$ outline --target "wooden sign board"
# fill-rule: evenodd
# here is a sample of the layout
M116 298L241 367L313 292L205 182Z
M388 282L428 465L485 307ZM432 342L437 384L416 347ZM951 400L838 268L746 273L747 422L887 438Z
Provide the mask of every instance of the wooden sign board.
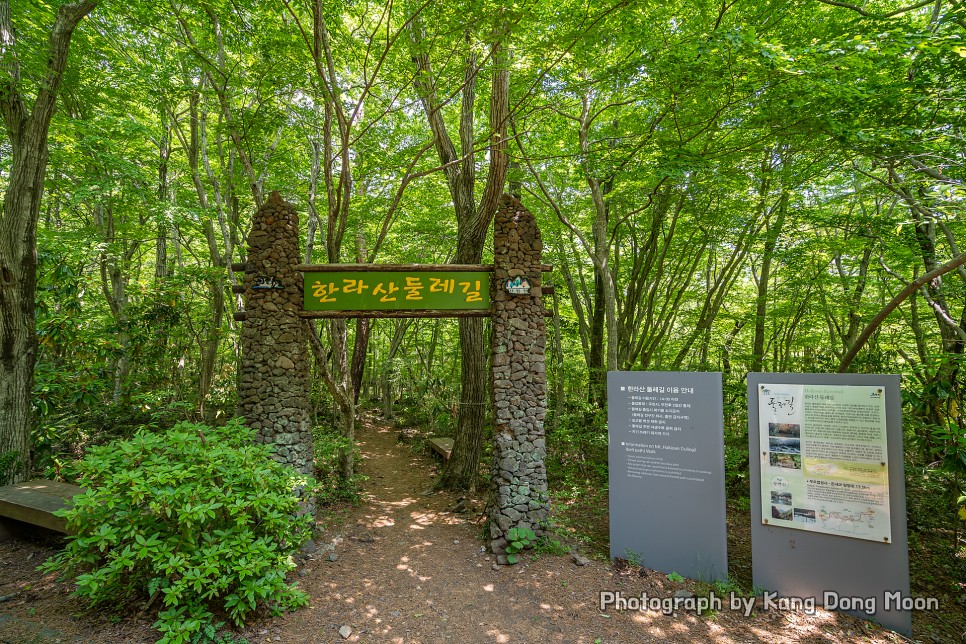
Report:
M372 271L346 270L342 271L305 271L304 276L304 311L417 311L421 310L444 311L482 311L490 309L490 271L416 270L388 270Z

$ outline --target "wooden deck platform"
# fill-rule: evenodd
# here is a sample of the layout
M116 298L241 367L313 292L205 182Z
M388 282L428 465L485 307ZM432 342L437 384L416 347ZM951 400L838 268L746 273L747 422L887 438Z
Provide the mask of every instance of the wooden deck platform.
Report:
M435 437L426 440L428 446L442 457L444 461L448 460L452 454L454 442L453 438L443 437Z
M65 483L40 479L36 479L26 482L0 487L0 516L67 534L66 521L63 517L54 516L53 512L68 506L74 496L85 492L83 488Z

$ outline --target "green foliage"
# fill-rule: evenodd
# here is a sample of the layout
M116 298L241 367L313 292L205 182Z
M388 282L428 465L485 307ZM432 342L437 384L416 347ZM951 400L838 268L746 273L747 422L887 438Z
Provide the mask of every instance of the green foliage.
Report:
M346 482L341 474L340 461L344 453L356 453L355 447L334 428L323 424L315 427L313 433L314 444L315 474L317 482L317 500L321 505L325 505L344 501L355 502L359 500L363 482L367 478L355 472L352 479Z
M454 401L459 400L459 383L431 376L425 383L418 383L413 394L404 397L399 401L398 420L401 427L421 426L426 428L431 434L439 436L452 436L455 431L457 415L457 407Z
M285 573L294 567L291 557L310 533L312 518L298 513L297 487L307 489L308 481L272 459L270 446L254 444L254 432L234 419L221 428L182 422L163 435L142 431L129 440L93 448L79 465L80 482L89 492L76 498L73 508L63 512L72 533L65 551L45 563L43 568L76 575L77 593L94 604L162 599L155 627L162 633L161 642L179 643L213 638L223 616L240 626L262 605L275 614L305 605L307 596L285 580Z
M624 554L624 559L631 565L637 567L641 567L644 565L644 561L643 556L639 553L632 551L628 549L625 549Z
M0 453L0 485L7 485L17 473L15 465L20 461L18 451L7 451Z
M549 535L544 535L537 540L533 547L534 552L558 556L562 556L567 554L571 551L566 545L559 540Z
M906 414L904 420L907 455L906 479L908 513L910 528L915 530L950 529L956 536L959 519L959 496L963 494L966 483L966 432L960 425L962 419L958 412L962 402L959 383L936 377L934 372L932 379L919 390L905 392ZM944 360L930 370L939 370L948 362ZM957 371L963 369L957 359Z
M484 2L458 8L438 3L388 16L369 2L324 5L338 78L321 79L296 25L312 23L310 9L293 3L291 20L278 21L267 3L186 5L175 26L159 4L97 14L97 28L76 31L72 56L97 64L72 65L51 130L50 162L39 223L34 465L56 475L84 448L204 414L231 413L238 358L225 263L237 260L256 199L251 184L273 183L306 214L344 209L347 217L318 227L315 260L334 251L345 262L358 252L383 262L440 263L452 260L458 241L447 182L427 144L432 135L423 114L399 107L415 104L413 53L430 54L447 129L486 142L489 58L480 58L474 123L461 128L458 98L466 76L456 62L489 50L491 34L503 33L514 54L510 79L517 129L511 153L526 166L510 169L541 226L559 316L546 347L552 399L547 416L547 469L556 505L599 527L607 504L607 416L587 381L593 354L621 370L719 370L724 373L725 461L728 498L739 509L749 508L746 373L757 357L763 371L833 372L852 338L904 284L959 253L964 235L962 104L966 93L961 2L894 12L875 2L862 9L813 3L735 4L620 3L588 6L564 0L500 13ZM902 304L858 354L852 372L904 373L910 526L948 536L966 477L966 448L961 423L966 367L949 321L963 321L963 275L954 271ZM423 320L406 327L375 322L365 369L386 409L438 435L453 435L460 382L455 321ZM45 73L47 32L58 3L17 3L14 9L25 89L34 94ZM357 498L357 480L343 481L339 459L355 447L324 426L314 436L323 502ZM327 138L323 125L338 105L349 123L346 165L312 183L313 145ZM383 38L422 21L421 38ZM0 155L0 188L10 175L11 155ZM488 176L477 153L476 198ZM360 187L344 194L328 177ZM367 67L375 43L383 63ZM507 33L491 28L498 19L514 25ZM769 278L761 280L765 255L772 261ZM612 302L596 285L613 285ZM345 356L331 355L333 372Z
M729 576L726 580L719 580L712 583L710 588L719 596L723 596L731 594L739 595L744 593L743 592L741 587L735 578Z
M950 474L911 463L906 463L907 514L909 530L916 532L948 531L951 511L955 504L957 493L953 478Z
M684 577L678 573L673 571L665 576L668 580L676 583L680 583L684 581Z
M606 410L592 404L582 402L576 403L557 419L556 425L548 434L548 476L560 480L565 487L573 483L594 486L607 485L607 443Z
M507 533L506 537L510 544L506 547L507 559L510 564L516 564L519 558L518 554L523 550L532 547L535 543L537 539L536 535L531 528L513 527Z
M726 440L724 452L725 477L726 489L729 495L736 499L749 494L749 458L747 438L743 438L739 441Z

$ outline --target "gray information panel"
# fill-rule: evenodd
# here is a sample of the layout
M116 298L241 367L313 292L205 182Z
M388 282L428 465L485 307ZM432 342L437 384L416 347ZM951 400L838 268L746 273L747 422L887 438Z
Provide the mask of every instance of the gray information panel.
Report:
M609 494L611 557L629 559L655 570L710 582L727 579L727 542L726 531L721 373L658 372L608 372Z
M749 443L750 454L753 575L754 585L784 597L801 598L820 607L875 621L902 634L911 635L910 598L899 375L753 373L748 375ZM783 499L785 480L794 481L797 475L803 486L791 506L802 505L808 509L794 510L791 522L780 518ZM797 463L778 451L783 432L799 427L800 439ZM884 394L885 440L881 441L876 430L880 421L867 415L880 391ZM789 423L773 423L774 409L793 418ZM764 505L772 507L771 516L763 515L763 489L773 496ZM874 480L875 468L888 468L884 481ZM886 458L867 458L870 451L885 450ZM784 477L774 466L778 461L789 469ZM855 405L860 395L871 400L863 405Z

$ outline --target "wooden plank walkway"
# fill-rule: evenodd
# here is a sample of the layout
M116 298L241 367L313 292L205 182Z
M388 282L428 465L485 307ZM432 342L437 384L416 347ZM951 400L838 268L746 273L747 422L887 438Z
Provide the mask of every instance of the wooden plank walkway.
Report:
M75 495L85 493L83 488L65 483L40 479L0 487L0 516L39 526L62 533L67 533L66 522L62 517L54 516L53 512L68 506Z
M454 442L453 438L443 437L435 437L427 440L427 443L433 450L441 455L444 461L448 460L452 454Z

